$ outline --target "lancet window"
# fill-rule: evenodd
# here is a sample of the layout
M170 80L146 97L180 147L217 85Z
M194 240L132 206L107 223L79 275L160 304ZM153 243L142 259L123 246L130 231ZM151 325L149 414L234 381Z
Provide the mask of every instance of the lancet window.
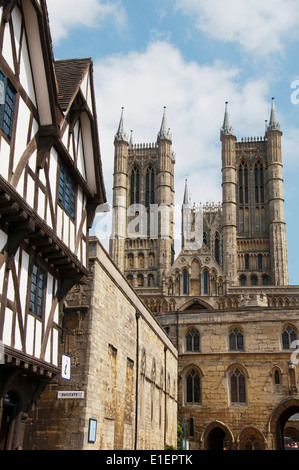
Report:
M150 204L154 204L155 202L155 177L154 170L151 166L147 169L146 176L146 207L150 208Z
M198 373L195 369L191 369L186 378L186 393L187 403L200 403L200 377Z
M245 377L243 373L242 373L240 369L237 368L232 371L230 378L231 392L231 403L246 403L246 388Z
M140 196L140 173L138 168L134 167L131 172L130 181L130 203L131 205L135 204L139 204Z
M262 203L263 205L265 199L264 194L264 169L263 165L261 161L258 161L255 165L254 173L255 185L255 203L258 204Z
M242 204L248 204L249 200L249 192L248 188L249 182L248 169L247 165L244 161L240 163L239 168L238 176L239 194L239 203Z
M189 351L199 351L199 334L193 327L188 333L186 337L186 350Z

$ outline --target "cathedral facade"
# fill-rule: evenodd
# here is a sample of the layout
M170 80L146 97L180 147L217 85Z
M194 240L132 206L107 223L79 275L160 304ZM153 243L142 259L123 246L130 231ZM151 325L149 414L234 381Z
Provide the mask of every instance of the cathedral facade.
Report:
M283 449L283 430L287 420L299 410L296 368L297 362L295 349L298 333L299 287L289 285L283 188L282 135L273 100L264 136L237 140L230 122L227 102L220 136L222 147L222 204L193 205L189 198L187 180L182 201L182 245L178 257L174 256L173 222L175 157L172 148L172 137L167 124L165 109L160 130L155 144L134 144L125 132L123 112L115 139L115 160L113 198L114 222L110 245L110 255L148 308L156 317L178 349L179 357L179 377L178 386L179 420L193 449Z

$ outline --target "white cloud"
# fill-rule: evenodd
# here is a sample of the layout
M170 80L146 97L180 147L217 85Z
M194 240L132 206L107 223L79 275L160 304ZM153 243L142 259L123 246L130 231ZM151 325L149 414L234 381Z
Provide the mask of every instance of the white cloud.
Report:
M50 20L51 32L54 44L60 43L58 42L67 36L70 30L81 26L91 28L103 26L110 19L117 27L122 28L126 23L126 12L119 0L114 0L107 1L99 0L86 0L82 2L79 0L49 0L47 2Z
M118 125L122 106L124 106L125 125L127 133L132 129L134 143L144 143L155 142L161 124L163 106L167 106L167 116L173 139L173 148L176 155L175 173L176 177L176 203L182 203L185 175L189 174L189 186L192 198L197 203L211 200L217 202L221 200L221 162L220 131L223 121L225 101L229 101L229 105L232 125L238 137L259 136L264 134L265 119L270 117L271 96L268 92L269 81L264 77L258 80L250 80L240 85L238 81L239 69L228 69L222 62L216 62L210 66L201 66L195 62L186 62L179 50L167 42L152 42L144 53L132 52L126 55L111 56L95 63L95 77L101 148L107 193L111 204L114 150L113 141Z
M264 56L270 53L283 51L285 41L294 38L298 38L299 14L299 5L298 0L194 0L176 0L176 5L177 9L187 15L191 16L199 30L211 37L226 42L236 42L240 44L245 51L260 56Z

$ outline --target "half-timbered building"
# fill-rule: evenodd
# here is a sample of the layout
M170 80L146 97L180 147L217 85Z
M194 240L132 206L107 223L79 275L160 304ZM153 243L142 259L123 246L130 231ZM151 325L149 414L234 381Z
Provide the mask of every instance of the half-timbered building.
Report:
M88 273L88 231L92 224L97 206L106 202L101 166L93 81L93 67L91 59L54 62L46 3L42 0L2 0L0 6L0 252L0 342L2 354L0 360L0 449L14 449L22 446L24 424L31 409L48 383L60 372L60 353L63 340L62 302L72 285L84 282Z

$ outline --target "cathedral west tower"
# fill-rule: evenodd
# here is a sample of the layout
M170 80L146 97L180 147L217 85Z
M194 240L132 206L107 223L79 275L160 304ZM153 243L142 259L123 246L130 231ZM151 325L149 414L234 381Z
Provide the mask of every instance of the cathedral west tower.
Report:
M124 129L124 117L122 112L119 127L114 141L115 153L113 198L113 231L110 240L110 255L132 286L139 288L157 287L161 285L163 277L173 262L174 244L173 212L174 206L174 167L175 161L172 146L172 137L167 124L166 109L164 109L161 126L155 143L147 144L134 144L132 136L129 140Z

